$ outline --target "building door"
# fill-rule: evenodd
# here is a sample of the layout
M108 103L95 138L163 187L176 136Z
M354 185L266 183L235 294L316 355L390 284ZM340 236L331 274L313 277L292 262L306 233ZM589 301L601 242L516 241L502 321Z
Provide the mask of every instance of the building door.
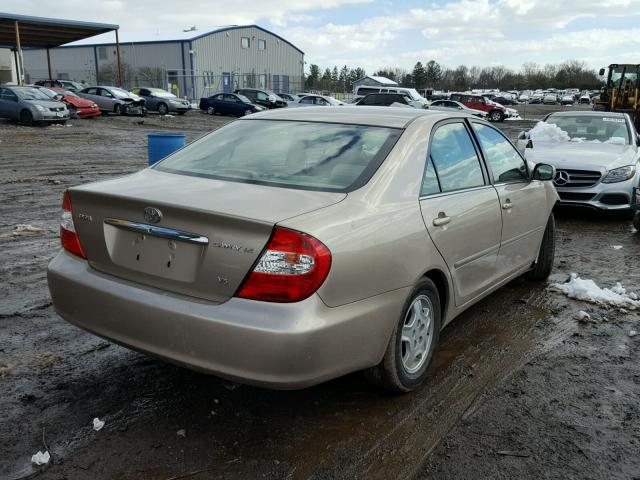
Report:
M279 93L280 91L280 76L278 75L273 75L273 88L274 92Z
M283 85L282 90L284 93L289 93L289 76L287 75L283 75L282 77L282 81Z
M229 72L223 72L222 76L223 84L223 92L226 93L231 93L233 90L233 86L231 80L231 76Z

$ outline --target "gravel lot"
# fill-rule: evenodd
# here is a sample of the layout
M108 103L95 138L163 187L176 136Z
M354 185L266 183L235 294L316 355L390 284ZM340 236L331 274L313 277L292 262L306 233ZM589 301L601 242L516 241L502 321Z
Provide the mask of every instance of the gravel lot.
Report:
M640 336L629 337L630 329L640 330L639 314L569 300L542 285L516 280L467 311L444 331L428 382L421 390L401 397L378 392L356 374L302 391L282 392L228 384L217 378L183 370L109 343L63 322L53 311L46 286L45 266L59 248L57 229L62 191L71 185L123 175L146 166L146 133L159 130L184 131L189 141L232 120L192 112L183 117L107 118L71 121L68 127L23 127L0 120L0 243L4 260L0 266L0 413L0 478L85 479L151 479L268 478L272 479L509 478L565 478L621 479L640 478ZM640 235L633 235L630 222L578 210L557 211L558 241L553 281L564 281L572 271L607 288L619 282L631 290L640 291ZM534 124L530 121L508 121L499 126L511 137ZM46 467L33 467L30 456L47 447L53 459ZM30 236L14 236L10 233L19 223L45 229ZM554 107L527 106L527 119L539 119ZM107 422L98 433L90 425L95 416ZM589 312L593 321L587 323L576 320L580 310Z

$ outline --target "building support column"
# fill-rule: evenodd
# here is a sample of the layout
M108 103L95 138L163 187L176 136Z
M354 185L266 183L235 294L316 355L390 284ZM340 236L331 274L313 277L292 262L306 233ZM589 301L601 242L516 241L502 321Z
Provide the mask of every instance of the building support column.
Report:
M53 80L50 55L50 50L48 47L46 50L47 58L48 74L48 78L52 80Z
M18 21L14 21L14 25L16 41L16 68L18 76L18 84L23 86L23 77L24 69L23 71L22 53L21 46L19 25Z
M122 69L120 51L119 36L117 28L115 31L116 41L116 47L117 69L117 81L118 87L122 87L123 81Z

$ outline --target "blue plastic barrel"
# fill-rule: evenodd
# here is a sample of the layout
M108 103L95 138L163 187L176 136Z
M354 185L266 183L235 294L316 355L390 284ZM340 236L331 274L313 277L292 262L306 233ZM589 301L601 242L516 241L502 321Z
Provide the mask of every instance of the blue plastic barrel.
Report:
M157 132L148 134L148 159L149 165L153 165L175 151L185 146L186 139L184 133Z

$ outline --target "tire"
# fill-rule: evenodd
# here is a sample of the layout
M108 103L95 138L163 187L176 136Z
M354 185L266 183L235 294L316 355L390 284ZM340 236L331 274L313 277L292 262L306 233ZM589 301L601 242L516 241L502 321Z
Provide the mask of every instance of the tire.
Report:
M253 112L250 110L246 110L243 115L244 116L250 115Z
M216 114L215 109L213 106L209 106L206 111L208 112L206 113L210 115L214 115Z
M554 220L553 212L549 217L543 237L537 260L532 269L524 275L528 280L540 281L546 280L551 273L554 261L555 251L555 218Z
M114 109L114 113L117 115L122 115L122 106L119 104L115 104Z
M498 110L494 110L490 112L488 116L488 120L494 122L503 122L504 120L504 113Z
M412 291L404 305L400 317L392 334L386 351L382 361L377 365L368 369L363 372L369 381L382 388L396 392L409 392L419 387L424 381L435 350L438 344L441 322L440 300L436 286L430 279L423 279ZM412 349L406 349L410 343L407 339L422 342L422 346L414 344L414 348L421 354L412 354ZM417 316L416 311L422 306L423 316ZM423 313L427 310L431 313L425 317ZM409 335L403 335L403 329Z
M78 116L77 109L73 107L70 107L69 110L69 116L71 119L75 119L79 117Z
M635 214L633 220L633 227L637 230L635 231L640 232L640 210L637 210Z
M19 115L20 122L24 125L30 126L33 125L33 115L30 111L25 109L20 112L20 117Z
M160 103L158 106L158 112L160 115L164 115L168 114L169 110L167 105L164 103Z

